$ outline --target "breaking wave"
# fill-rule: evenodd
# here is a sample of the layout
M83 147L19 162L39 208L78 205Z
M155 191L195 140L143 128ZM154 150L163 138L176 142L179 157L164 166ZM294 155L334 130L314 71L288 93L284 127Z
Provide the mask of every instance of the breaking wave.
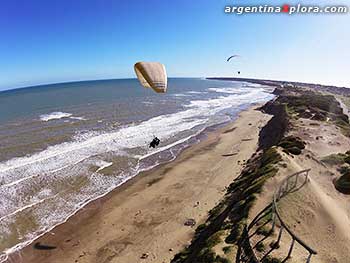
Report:
M40 115L40 120L46 122L53 120L59 120L57 119L67 118L79 120L85 120L85 118L81 117L73 116L73 114L72 113L60 112L52 112L48 114L44 114Z
M160 115L140 122L119 127L115 130L99 132L91 131L78 134L70 141L50 146L44 150L31 155L14 158L0 163L0 190L2 194L0 201L0 233L9 234L9 230L20 213L30 210L38 225L38 229L22 234L22 243L14 245L5 251L9 253L22 247L59 224L64 222L72 215L88 203L104 195L144 170L150 169L164 160L168 161L173 159L177 156L171 149L185 143L208 127L223 121L222 117L218 121L215 116L221 112L232 108L237 110L244 105L266 101L272 99L274 95L264 92L263 88L249 89L227 87L229 88L209 88L203 93L210 92L220 93L218 97L199 100L192 100L179 111L174 113ZM43 121L65 118L79 118L70 113L60 112L53 112L39 117ZM148 147L149 138L155 134L160 138L162 143L161 147L154 149ZM111 176L103 173L111 170L119 172ZM161 153L169 152L167 159L162 159ZM150 157L154 163L149 162Z

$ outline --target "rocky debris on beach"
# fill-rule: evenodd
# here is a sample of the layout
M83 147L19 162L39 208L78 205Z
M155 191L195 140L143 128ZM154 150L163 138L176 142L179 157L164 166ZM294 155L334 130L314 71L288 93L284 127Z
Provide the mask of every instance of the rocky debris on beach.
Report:
M239 154L237 152L235 153L222 154L223 157L228 157L233 156Z
M140 213L141 215L141 210L138 210L136 214L135 213L135 217L139 215Z
M79 245L80 243L80 241L78 241L72 245L74 247Z
M149 255L148 253L143 253L141 257L139 258L144 259L146 259L150 256Z
M34 248L40 250L50 250L58 248L55 246L41 244L40 242L36 242L34 245Z
M189 226L192 227L196 225L196 223L195 219L187 219L184 223L185 226Z

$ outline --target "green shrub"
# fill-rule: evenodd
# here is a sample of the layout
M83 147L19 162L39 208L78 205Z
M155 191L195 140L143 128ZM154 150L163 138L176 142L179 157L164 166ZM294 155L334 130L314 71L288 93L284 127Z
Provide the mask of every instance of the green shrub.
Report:
M223 210L225 206L225 205L224 201L222 201L212 209L210 210L208 214L209 214L210 219L217 217Z
M231 263L231 261L229 259L222 257L218 255L217 255L215 259L215 263Z
M224 231L218 231L208 238L206 243L207 245L207 247L211 248L218 244L222 241L221 236L223 232Z
M267 175L273 172L275 172L276 168L277 167L272 166L274 165L268 164L264 166L259 169L258 172L261 175ZM267 179L269 178L264 178Z
M302 151L301 150L300 148L296 147L292 147L287 149L289 153L293 154L294 155L300 155Z
M279 259L271 256L267 256L262 262L263 263L281 263L283 262Z
M342 166L337 170L342 174L340 175L343 175L350 174L350 167L346 165Z
M266 221L271 221L272 219L272 211L273 210L269 209L262 219L260 221L261 224L268 222Z
M344 160L346 156L345 154L340 153L338 154L332 154L323 158L322 160L323 162L328 164L331 165L337 165L344 164L345 160Z
M281 147L282 147L287 154L299 155L305 147L305 143L298 137L293 136L290 136L283 138L279 144L277 145Z
M233 247L231 246L224 246L226 247L222 247L224 248L222 249L224 253L224 254L228 254L232 252L233 251Z
M243 223L239 223L233 228L232 229L229 235L225 238L225 242L229 244L233 244L237 242L240 237L242 233L244 228L244 224Z
M281 246L276 242L278 241L271 241L271 244L270 242L269 246L274 249L277 249Z
M344 162L348 164L350 164L350 156L348 155L344 158Z
M228 220L224 222L221 227L222 230L229 230L233 228L234 226L234 224L229 220Z
M207 225L204 223L199 225L198 225L195 231L196 235L197 234L202 231L202 230L206 228Z
M278 153L274 148L270 148L263 153L261 163L260 168L265 166L269 164L275 164L281 161L281 157Z
M175 263L176 262L184 262L187 258L189 254L189 252L188 248L183 249L181 252L180 252L175 255L173 260L171 261Z
M215 260L216 256L215 251L214 253L211 249L205 248L200 251L200 252L197 259L197 262L204 263L213 263Z
M335 124L340 127L343 128L347 128L349 127L349 123L348 122L338 118L338 119L335 120Z
M267 235L268 237L271 231L268 227L264 226L259 228L258 227L257 234L262 235L266 237Z
M343 175L335 181L335 186L338 191L344 194L350 194L350 174L345 174Z
M259 242L258 244L257 242L256 249L258 252L264 252L265 250L265 245L261 242Z
M285 148L289 148L294 146L300 148L300 149L304 149L305 148L305 144L302 140L301 138L293 136L288 136L284 138L283 138L279 144L281 147Z

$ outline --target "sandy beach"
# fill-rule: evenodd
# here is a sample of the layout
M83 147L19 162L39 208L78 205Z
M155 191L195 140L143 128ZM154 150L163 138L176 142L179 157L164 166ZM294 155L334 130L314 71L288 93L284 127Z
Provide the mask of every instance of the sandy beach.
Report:
M52 250L35 250L32 244L9 258L8 262L158 262L169 262L173 256L191 241L195 227L207 218L207 213L224 195L226 187L240 174L243 164L255 151L257 147L258 133L268 120L270 116L255 110L256 106L241 113L234 123L208 134L207 138L200 143L189 148L182 152L178 158L172 162L143 173L126 183L103 198L93 202L73 216L65 223L57 227L36 241L46 245L57 246ZM189 219L194 219L197 224L193 227L183 225Z

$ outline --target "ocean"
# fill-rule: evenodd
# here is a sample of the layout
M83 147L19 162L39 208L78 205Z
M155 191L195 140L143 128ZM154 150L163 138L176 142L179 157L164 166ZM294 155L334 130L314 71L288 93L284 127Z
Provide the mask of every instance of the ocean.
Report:
M0 261L8 253L20 248L64 221L89 202L103 196L140 172L172 160L185 148L199 141L203 132L208 128L226 123L235 119L240 112L255 103L266 102L274 97L265 87L250 83L184 78L168 80L168 93L158 94L149 89L142 88L136 79L104 80L67 83L39 86L0 92ZM155 135L161 140L159 146L153 149L148 146Z

